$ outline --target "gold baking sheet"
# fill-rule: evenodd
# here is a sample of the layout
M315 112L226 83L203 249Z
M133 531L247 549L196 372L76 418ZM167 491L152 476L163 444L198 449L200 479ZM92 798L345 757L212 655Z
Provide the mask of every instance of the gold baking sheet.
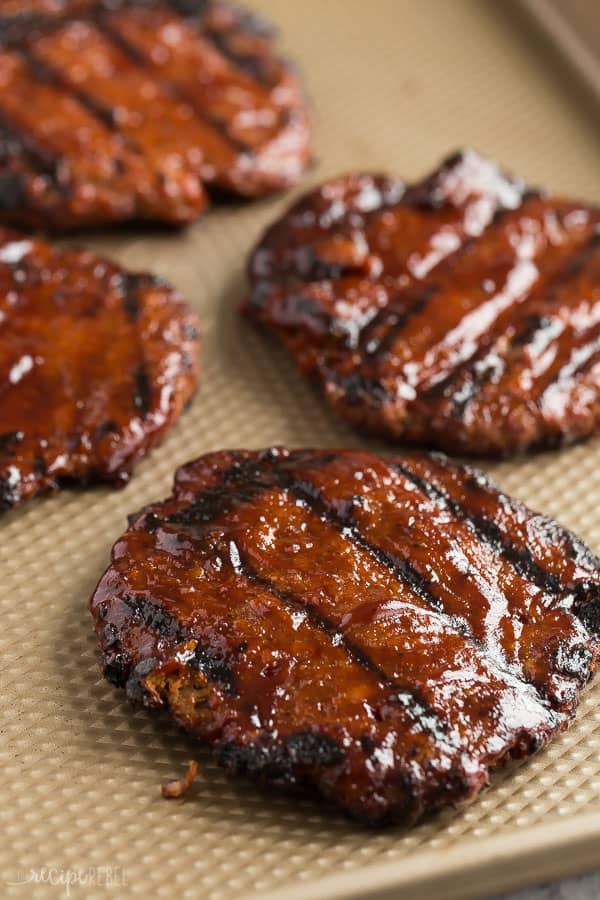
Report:
M162 719L130 710L122 694L104 683L99 672L87 600L130 511L168 492L175 466L205 451L232 446L360 444L361 440L331 417L313 389L303 383L283 354L238 319L245 255L263 227L290 201L289 195L253 205L222 207L182 234L134 229L83 237L81 241L131 267L151 268L174 281L200 313L204 331L202 387L193 407L124 491L94 490L44 499L3 517L0 523L1 782L0 896L34 899L67 896L66 879L71 897L201 898L278 897L288 900L341 897L468 898L600 864L600 682L586 693L574 728L532 761L500 773L486 793L466 808L449 812L411 831L366 832L309 800L277 797L225 776L192 742ZM252 5L280 22L285 47L304 69L316 119L316 162L304 185L353 167L386 168L410 178L422 175L456 147L467 144L494 155L533 182L600 202L600 137L595 107L529 24L509 3L491 0L262 0ZM600 445L598 441L572 450L488 467L510 492L542 511L558 517L600 550ZM186 799L167 802L160 797L160 783L179 776L191 755L200 760L200 776Z

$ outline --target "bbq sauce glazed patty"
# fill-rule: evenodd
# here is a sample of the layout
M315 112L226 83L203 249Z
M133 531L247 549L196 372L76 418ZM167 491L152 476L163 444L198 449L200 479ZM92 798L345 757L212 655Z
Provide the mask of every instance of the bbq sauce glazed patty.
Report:
M316 378L333 407L351 422L393 440L474 455L502 455L570 443L597 433L600 428L600 209L529 190L491 162L470 151L453 156L423 182L409 186L385 176L351 175L328 182L305 196L265 233L248 262L251 288L244 311L283 342L303 372Z
M276 56L273 31L265 22L219 0L65 0L59 4L42 1L24 5L0 4L0 218L13 224L60 229L132 219L145 219L180 224L195 220L207 205L206 189L248 197L263 195L298 181L310 155L308 117L300 80L289 64Z
M197 377L198 322L172 286L151 275L128 272L86 250L60 249L0 228L0 509L11 507L27 498L70 482L106 481L117 484L127 481L134 462L153 446L178 417L196 389Z
M456 467L440 456L419 455L384 459L364 451L274 450L211 453L177 470L172 497L139 511L113 549L112 560L90 602L108 680L125 688L131 701L168 710L176 722L200 740L215 746L220 764L281 788L310 785L364 823L414 822L426 813L471 797L487 783L490 770L509 757L527 757L568 725L598 658L600 621L600 561L572 534L499 492L477 470Z

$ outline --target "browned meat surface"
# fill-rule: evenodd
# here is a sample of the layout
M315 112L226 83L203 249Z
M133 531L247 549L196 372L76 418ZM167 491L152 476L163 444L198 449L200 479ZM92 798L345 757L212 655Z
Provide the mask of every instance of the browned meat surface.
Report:
M245 310L283 342L304 372L316 377L332 405L348 420L387 438L467 454L500 455L573 442L600 431L600 208L531 191L471 151L451 157L426 181L410 186L384 176L350 175L325 184L304 197L264 234L248 265L252 289Z
M94 481L125 483L136 460L147 452L176 420L195 389L197 378L197 323L194 315L170 285L151 275L127 272L87 251L58 249L0 228L0 510L68 482L88 483Z
M280 787L309 784L366 823L414 822L427 812L472 796L487 782L489 771L506 758L530 755L566 726L576 710L579 692L596 665L600 624L600 563L574 535L498 492L480 473L425 454L385 460L363 451L276 450L213 453L179 469L172 497L140 510L113 548L112 561L93 595L91 606L108 680L126 688L131 701L168 709L175 720L196 737L215 746L222 765Z
M309 156L309 128L300 82L288 64L274 55L272 32L263 22L218 0L169 1L145 3L140 0L34 0L22 5L6 0L0 3L0 218L11 223L62 229L134 218L179 223L193 221L208 203L204 186L243 196L258 196L297 182Z

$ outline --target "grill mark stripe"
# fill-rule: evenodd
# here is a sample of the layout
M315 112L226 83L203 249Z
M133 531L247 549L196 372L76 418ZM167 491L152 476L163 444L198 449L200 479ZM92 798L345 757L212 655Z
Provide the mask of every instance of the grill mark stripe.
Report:
M456 501L431 482L413 472L402 464L390 462L390 467L399 472L427 498L436 502L440 508L446 509L454 516L465 523L476 537L501 555L515 570L521 577L525 578L543 590L559 596L566 591L559 578L546 570L536 562L528 548L519 548L505 538L496 524L487 518L471 513Z
M397 557L365 538L351 516L343 516L325 500L316 486L309 482L295 480L293 477L278 479L280 485L299 499L304 500L309 508L316 514L339 529L344 536L363 549L406 584L421 599L429 605L431 609L442 617L452 629L457 630L458 623L445 609L443 602L430 589L430 584L426 578L408 562ZM483 656L488 664L490 663L511 682L514 678L522 684L529 684L535 691L541 703L547 704L548 700L544 688L540 685L525 678L509 664L505 665L494 658L486 644L477 638L471 631L468 621L465 620L465 630L460 631L465 640L471 643Z
M584 374L595 365L600 348L600 329L598 325L584 337L583 342L572 349L569 360L557 370L551 374L550 380L545 382L542 387L537 400L539 404L543 403L549 393L555 390L559 390L575 378Z
M426 733L433 733L431 727L424 720L425 716L433 719L444 734L448 728L435 711L414 688L399 683L388 676L370 657L367 653L345 637L332 620L324 616L313 606L305 602L291 591L284 591L254 571L246 560L242 560L239 548L236 544L239 564L234 566L234 571L250 582L267 589L282 605L304 612L312 626L327 634L333 643L335 639L337 645L343 646L347 654L356 662L383 682L401 693L409 694L412 699L410 707L402 707ZM191 524L198 521L198 517L203 511L202 522L207 524L227 512L240 501L227 495L221 486L202 492L197 501L193 515L180 515L191 511L191 507L169 517L168 523ZM225 486L244 481L248 474L248 469L253 469L257 479L253 485L246 485L241 502L250 502L253 497L278 485L278 480L272 477L273 473L267 473L267 479L260 471L261 460L250 459L241 465L235 463L222 476ZM331 454L326 454L311 462L326 466L332 459ZM436 731L435 738L441 739ZM262 475L263 481L258 479Z
M145 56L111 25L109 14L103 14L94 17L93 22L100 32L131 61L152 76L154 80L167 88L174 98L186 102L193 110L197 118L204 124L216 132L238 153L253 154L253 149L246 143L231 134L227 124L202 110L194 99L174 82L159 75Z
M426 602L435 612L445 615L443 605L431 590L429 581L407 561L399 559L378 546L373 544L361 534L352 516L342 514L326 501L319 489L309 481L295 478L292 474L286 476L280 473L275 474L275 484L303 502L315 515L331 524L346 537L407 584L419 598Z
M402 694L410 694L411 706L401 705L411 718L423 731L439 740L448 740L450 747L455 750L457 746L446 734L448 726L414 687L405 685L389 677L385 671L373 661L369 655L352 641L347 639L334 621L320 613L316 607L304 601L292 591L281 589L270 580L259 575L242 556L239 546L235 545L236 558L234 563L230 553L222 555L230 560L234 572L252 584L263 588L284 606L304 613L312 626L328 636L333 646L340 646L354 662L372 674L380 681ZM208 507L201 519L201 524L207 524L225 514L239 502L250 502L253 497L277 485L275 480L267 478L263 482L245 487L242 498L230 498L221 487L209 488L199 495L193 515L183 516L177 513L167 519L167 523L188 524L197 523L202 508ZM243 480L247 474L247 467L234 464L222 476L224 483L230 485ZM248 460L249 465L259 476L260 461ZM328 464L329 456L325 455L321 464ZM435 721L435 731L427 719ZM154 615L151 609L146 615ZM192 512L189 508L181 512Z
M389 308L394 304L394 298L380 311L386 315L376 314L361 334L360 344L363 348L364 356L369 358L378 357L386 354L392 347L397 337L405 327L411 318L424 311L430 299L438 293L440 288L438 284L433 284L424 288L417 297L404 311L396 312ZM370 340L369 336L379 325L384 324L386 318L389 319L389 328L381 337Z
M4 44L0 39L0 46L16 46L23 52L29 36L33 32L46 35L58 30L73 19L67 10L63 15L48 16L37 14L27 15L18 19L0 20L0 33L4 38ZM125 38L112 28L107 20L110 14L110 8L105 8L99 1L82 10L79 17L93 24L133 61L152 71L155 78L160 80L143 55L136 50ZM260 69L253 61L254 57L245 57L235 53L216 30L204 29L199 21L200 32L211 44L217 52L235 66L240 72L256 81L258 85L270 87L268 79L262 78ZM226 123L203 112L187 93L181 91L172 81L163 81L178 98L185 100L192 106L197 117L221 136L236 152L254 155L255 149L231 133ZM180 0L167 0L168 5L176 14L188 19L191 15L202 16L209 4L201 0L191 3ZM114 129L114 118L110 110L88 97L72 89L74 96L105 124ZM137 3L131 5L143 7L143 0ZM11 37L10 28L14 28L14 33Z
M132 138L120 131L116 125L112 110L68 82L57 68L38 56L29 46L18 51L27 65L29 75L42 84L47 84L60 91L62 95L77 104L98 123L120 141L124 149L134 155L148 167L144 152ZM43 173L51 177L51 185L61 196L69 198L71 194L71 183L60 178L61 164L66 157L59 153L52 154L44 148L42 157ZM122 170L126 163L120 155L114 158L115 167ZM157 174L152 167L151 174L154 179ZM15 130L16 138L20 137L19 132ZM59 24L64 24L68 20L61 20ZM0 117L4 116L0 109ZM34 134L31 140L35 140ZM47 156L49 162L45 162Z
M137 291L143 286L143 280L139 276L123 273L121 276L119 286L124 310L127 317L134 323L138 318L140 313L140 298Z
M519 316L513 323L518 330L507 348L506 354L516 346L526 347L538 333L553 327L553 320L550 314L546 316L541 314L538 328L532 320L527 325L528 314L527 307L533 302L544 302L545 295L539 289L546 290L550 279L548 294L552 295L558 286L568 284L570 279L578 276L590 256L597 251L600 233L595 231L584 245L570 255L558 272L543 272L543 281L531 290L528 297L518 305ZM477 365L496 356L493 338L500 333L498 328L507 316L515 313L512 306L495 320L489 330L480 338L479 345L484 344L475 354L457 366L425 392L422 398L427 399L443 396L449 387L470 371L474 374L471 380L453 401L455 412L463 416L469 405L497 370L493 365L483 368L479 374L474 370ZM503 375L508 371L506 367L507 355L500 358L504 366ZM523 328L519 329L519 323L523 323Z
M134 375L134 395L133 402L141 417L144 419L148 416L150 410L152 399L152 386L145 363L142 362L137 368Z
M260 57L238 53L227 40L224 34L213 28L200 27L200 32L203 37L210 42L217 52L240 72L251 80L260 88L270 88L271 84L262 69Z
M376 359L390 351L394 343L411 317L426 309L428 303L441 289L440 285L436 283L426 288L425 283L431 278L435 278L440 267L449 264L455 264L469 249L485 239L490 229L504 224L504 219L510 215L518 215L527 196L523 195L517 207L499 207L477 239L465 236L458 247L444 258L441 262L434 266L421 282L424 286L423 291L425 298L422 307L413 310L409 308L410 314L405 318L401 315L397 322L377 340L377 346L370 353L364 354L372 359ZM369 334L385 322L390 313L389 302L379 312L369 325ZM410 192L403 197L402 202L410 205L411 199ZM413 283L419 284L419 280L413 278ZM428 297L427 291L432 291Z
M364 550L403 582L431 609L445 619L452 630L457 631L457 621L446 612L442 601L431 592L428 580L409 563L396 557L364 538L352 518L342 515L325 500L317 487L308 481L280 472L260 472L261 460L245 460L257 479L251 486L245 485L244 495L238 499L229 497L222 487L207 490L215 492L207 496L205 491L199 497L193 515L191 506L170 516L167 522L194 525L201 514L203 523L208 523L226 513L240 502L249 502L264 491L277 487L294 496L303 503L304 507L340 531L342 535ZM511 682L515 680L531 685L537 693L539 701L546 705L547 699L541 686L526 680L519 674L503 665L489 654L488 647L467 630L459 632L484 656L486 661ZM248 472L240 473L240 467L234 464L223 476L224 482L243 481ZM318 465L327 465L334 457L326 455L318 460ZM297 465L301 460L294 456L289 462ZM202 514L207 503L209 507L208 513ZM315 460L311 458L310 463L315 465Z
M34 77L39 77L43 72L43 79L60 89L73 100L80 104L87 113L91 115L122 142L123 146L138 156L152 170L151 174L155 180L160 175L155 169L154 165L147 160L147 154L143 146L119 128L114 109L93 97L86 90L77 87L64 78L60 70L45 60L38 57L33 50L29 49L24 54Z
M40 145L34 135L28 134L26 130L11 122L9 114L1 108L1 94L0 96L0 139L14 142L19 151L19 155L34 172L45 176L51 179L52 185L57 191L65 191L65 186L61 184L58 178L58 173L60 165L60 157L44 146Z
M352 660L377 678L380 682L402 694L410 694L411 704L400 706L422 731L439 741L443 741L453 750L459 749L459 743L448 734L449 726L417 690L392 678L358 644L346 638L333 619L320 613L316 607L304 601L294 592L280 588L269 579L260 576L242 556L236 544L237 560L233 567L236 574L244 578L249 582L266 590L282 605L305 614L312 627L324 633L330 639L331 645L341 647Z

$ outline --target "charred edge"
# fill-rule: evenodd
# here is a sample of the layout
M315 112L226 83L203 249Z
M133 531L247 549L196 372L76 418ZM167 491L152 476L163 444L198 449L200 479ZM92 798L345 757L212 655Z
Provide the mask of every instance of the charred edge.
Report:
M222 56L239 70L262 86L270 87L271 83L265 72L261 58L254 55L241 53L236 50L227 38L227 32L223 33L211 28L202 28L202 36L209 40L217 51Z
M236 460L228 470L223 474L221 483L213 487L206 488L194 501L166 518L168 523L184 526L200 526L211 522L228 512L236 506L250 501L265 489L265 485L257 481L258 465L256 459Z
M213 4L214 0L167 0L168 6L174 10L179 15L185 18L192 17L203 17Z
M270 580L259 575L242 557L238 547L239 562L233 569L250 583L266 590L284 606L300 611L305 614L311 625L326 635L333 646L341 647L353 661L377 678L379 682L395 690L390 700L400 706L421 731L439 740L443 740L453 747L446 724L441 720L437 713L427 702L417 689L400 684L392 678L360 647L346 637L333 620L319 612L317 608L306 602L292 591L281 589Z
M587 582L578 584L573 592L574 598L573 609L575 614L589 632L597 638L600 638L600 581L596 582Z
M264 311L267 305L269 299L273 293L273 283L264 279L254 282L251 286L247 302L247 310L251 313L260 313Z
M24 440L25 433L21 431L13 431L11 432L7 432L0 434L0 453L4 453L10 456L14 455L14 448Z
M545 591L554 594L564 593L565 589L557 576L547 571L537 563L527 547L517 547L505 538L497 524L488 519L470 512L442 491L435 485L414 473L404 465L397 463L391 463L391 467L399 472L423 494L466 524L476 537L487 544L495 551L499 553L510 563L517 573Z
M146 676L159 666L161 661L158 657L151 657L143 660L133 667L129 673L125 683L126 694L130 702L135 705L147 705L149 700L148 693L144 680Z
M161 279L143 274L127 273L124 272L119 274L118 284L120 292L122 296L123 307L128 317L134 322L138 319L140 312L140 300L139 293L144 290L154 287L160 287L164 285Z
M133 45L112 25L109 13L96 17L94 21L95 26L126 56L128 60L146 71L151 73L153 78L166 88L173 97L183 101L191 106L197 118L220 135L236 152L252 156L254 152L250 145L231 134L226 120L208 114L200 108L194 99L186 90L170 80L161 78L153 68L151 62L144 53ZM97 114L111 127L115 127L115 121L113 112L99 107Z
M235 674L229 661L221 652L205 647L198 644L191 655L185 657L185 664L199 672L209 680L218 684L221 689L226 693L233 695L237 694Z
M134 380L134 406L144 420L147 418L151 409L152 395L152 388L146 367L142 362L135 371Z
M106 654L104 658L103 674L106 680L110 682L114 687L123 688L126 686L129 675L130 664L127 655L123 653L115 653L113 654Z
M390 304L386 305L371 321L361 337L361 343L364 347L364 355L371 358L386 355L391 349L394 343L411 319L423 311L431 300L439 291L439 285L433 284L424 289L414 301L403 312L395 312L390 309ZM384 324L387 319L389 326L382 336L371 340L369 336L379 325Z
M344 405L353 406L363 405L379 408L394 399L394 395L376 378L370 378L358 372L354 372L349 375L344 375L333 371L328 373L325 382L331 385L336 393L342 392Z
M175 642L196 641L193 631L175 616L146 597L137 595L129 595L122 598L122 602L131 612L134 620L164 639ZM235 677L230 664L222 653L197 644L191 653L185 655L182 661L185 665L200 672L209 680L216 683L227 693L235 693Z
M239 505L250 502L258 495L274 485L273 481L265 477L262 466L266 462L272 462L280 457L276 448L269 448L261 453L258 458L254 457L235 459L229 468L222 474L220 483L201 492L194 501L168 517L166 521L172 524L200 527L217 519ZM336 455L324 453L317 456L311 456L312 465L326 465L334 459Z
M180 641L193 638L192 632L186 627L169 611L159 606L152 600L140 595L127 595L122 598L123 604L127 607L135 620L164 638Z
M343 750L333 738L321 732L299 731L292 734L286 739L270 744L264 740L246 745L236 744L232 742L223 743L219 746L217 758L219 764L228 770L256 777L262 777L276 784L289 786L295 783L300 769L323 768L330 768L343 762L345 755Z

